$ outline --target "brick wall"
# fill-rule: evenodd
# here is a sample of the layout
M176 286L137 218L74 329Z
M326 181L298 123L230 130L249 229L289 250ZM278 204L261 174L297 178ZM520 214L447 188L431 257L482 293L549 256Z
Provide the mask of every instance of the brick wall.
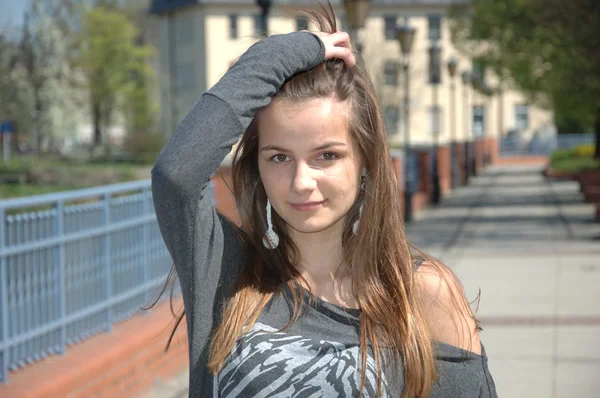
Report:
M237 224L239 224L239 217L236 209L234 196L233 195L233 189L231 177L231 170L228 166L227 168L220 168L212 179L215 189L215 196L217 200L217 207L220 212L228 218Z
M457 158L458 166L458 180L457 185L464 185L466 181L465 156L465 151L464 153L465 146L461 143L455 143L454 145Z
M452 190L452 185L451 154L449 146L442 146L437 149L438 165L438 172L440 183L440 187L442 195L448 194Z
M115 326L110 333L103 333L68 348L64 356L52 356L35 364L14 372L9 372L9 382L5 385L0 385L0 397L38 398L115 397L138 397L151 390L154 380L168 380L188 368L188 352L185 320L180 325L168 352L163 351L173 325L168 299L147 312L136 316ZM175 308L180 308L182 302L177 302Z

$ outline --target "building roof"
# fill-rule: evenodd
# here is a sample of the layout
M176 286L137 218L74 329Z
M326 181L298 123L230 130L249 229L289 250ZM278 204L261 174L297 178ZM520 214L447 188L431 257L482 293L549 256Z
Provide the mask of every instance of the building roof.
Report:
M151 0L150 13L155 14L162 14L176 11L186 7L198 4L231 5L251 5L256 4L256 0ZM421 5L448 6L458 3L464 3L468 0L371 0L372 4L377 5L404 5L417 6ZM273 4L300 6L315 5L319 4L317 0L273 0ZM329 0L333 6L341 4L343 0ZM325 2L321 0L321 4Z

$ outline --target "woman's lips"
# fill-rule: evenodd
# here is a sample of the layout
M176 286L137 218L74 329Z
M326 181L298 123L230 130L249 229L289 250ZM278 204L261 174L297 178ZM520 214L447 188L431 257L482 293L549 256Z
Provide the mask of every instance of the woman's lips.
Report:
M308 211L316 209L324 203L324 201L320 201L322 202L310 202L293 204L292 202L291 206L297 210L302 211Z

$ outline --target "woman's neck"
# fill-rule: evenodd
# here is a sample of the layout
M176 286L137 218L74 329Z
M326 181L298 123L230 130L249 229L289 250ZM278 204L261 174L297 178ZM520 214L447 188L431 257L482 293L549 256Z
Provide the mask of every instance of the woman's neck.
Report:
M300 272L307 275L316 283L331 281L340 275L343 256L341 227L334 225L327 229L319 232L305 233L294 230L290 228L289 232L292 239L299 251L300 257L300 263L296 266Z
M333 226L327 230L316 233L301 233L297 231L291 231L291 236L299 251L300 257L300 262L296 267L306 281L313 294L331 303L348 307L357 307L352 292L352 279L348 267L343 258L342 238L341 229L336 232Z

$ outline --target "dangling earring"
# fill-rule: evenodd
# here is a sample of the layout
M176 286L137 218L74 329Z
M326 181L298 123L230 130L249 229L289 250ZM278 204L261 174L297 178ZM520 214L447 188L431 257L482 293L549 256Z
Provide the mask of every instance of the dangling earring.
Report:
M268 227L265 235L263 239L263 245L268 249L274 249L278 247L279 243L279 237L273 229L272 216L271 207L269 199L267 197L266 212L266 216Z
M353 224L352 229L352 230L355 236L356 235L358 231L360 221L362 217L364 201L364 197L359 209L359 215L357 219ZM361 176L361 185L360 189L364 191L365 181L365 176Z

